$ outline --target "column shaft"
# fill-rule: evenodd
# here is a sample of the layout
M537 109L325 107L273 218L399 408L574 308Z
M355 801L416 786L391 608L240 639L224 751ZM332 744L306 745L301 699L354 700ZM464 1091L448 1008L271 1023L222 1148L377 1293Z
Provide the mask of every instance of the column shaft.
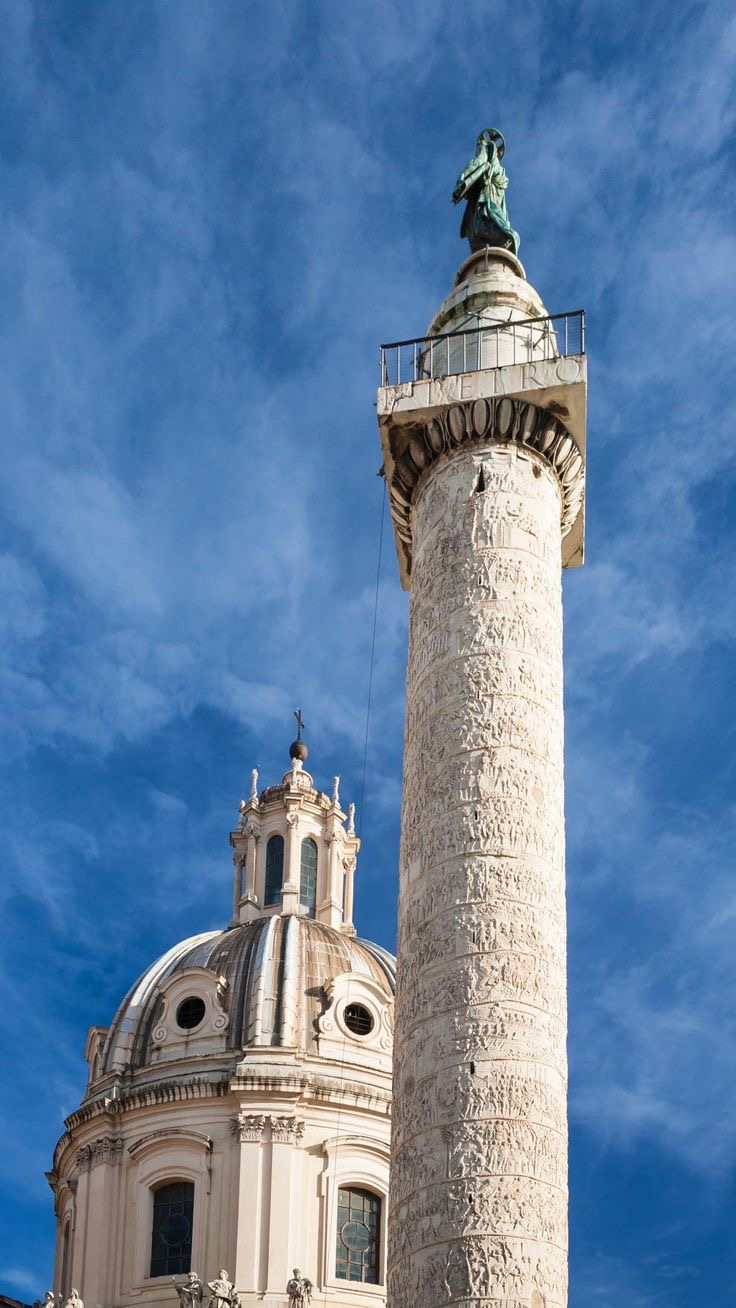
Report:
M567 1301L566 1035L560 490L554 474L541 456L492 439L455 450L427 470L414 493L410 622L402 825L388 1294L389 1308L445 1308L449 1305L563 1308Z

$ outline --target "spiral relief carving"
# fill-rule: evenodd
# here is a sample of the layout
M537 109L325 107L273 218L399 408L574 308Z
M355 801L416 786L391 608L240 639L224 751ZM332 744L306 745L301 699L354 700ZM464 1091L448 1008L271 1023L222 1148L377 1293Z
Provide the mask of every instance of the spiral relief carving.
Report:
M561 538L579 512L583 477L581 457L559 419L534 405L506 398L456 405L409 434L393 467L391 492L413 551L402 826L391 1180L388 1244L388 1303L394 1308L530 1308L531 1303L563 1308L567 1301L566 1012L563 789Z

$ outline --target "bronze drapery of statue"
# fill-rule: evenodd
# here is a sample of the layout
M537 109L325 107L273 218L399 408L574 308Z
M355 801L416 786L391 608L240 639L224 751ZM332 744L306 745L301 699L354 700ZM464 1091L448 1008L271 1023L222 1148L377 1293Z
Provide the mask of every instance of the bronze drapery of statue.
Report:
M492 127L481 132L477 140L475 156L459 176L452 197L453 204L465 198L467 202L461 226L460 235L468 238L472 253L489 246L508 249L517 255L520 243L520 236L510 225L506 208L505 193L509 180L501 163L505 150L505 142L501 133Z

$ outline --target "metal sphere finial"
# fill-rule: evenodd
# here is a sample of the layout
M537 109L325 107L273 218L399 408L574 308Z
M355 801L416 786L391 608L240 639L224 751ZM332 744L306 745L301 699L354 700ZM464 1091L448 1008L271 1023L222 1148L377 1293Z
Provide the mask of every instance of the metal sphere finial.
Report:
M297 760L303 763L305 762L309 752L306 744L302 739L302 732L305 728L305 724L302 717L301 710L298 706L294 711L294 716L297 723L297 738L292 743L289 750L289 755L292 760Z

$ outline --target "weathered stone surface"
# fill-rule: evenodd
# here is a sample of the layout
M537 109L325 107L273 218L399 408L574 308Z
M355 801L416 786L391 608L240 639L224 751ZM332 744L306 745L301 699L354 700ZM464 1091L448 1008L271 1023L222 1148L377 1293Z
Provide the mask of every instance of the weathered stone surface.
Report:
M541 455L498 441L491 430L427 464L411 495L412 571L402 836L388 1289L389 1308L477 1308L482 1303L528 1308L533 1298L551 1308L566 1305L567 1188L561 565L560 550L564 492L559 474ZM522 409L507 414L508 422L524 423Z

